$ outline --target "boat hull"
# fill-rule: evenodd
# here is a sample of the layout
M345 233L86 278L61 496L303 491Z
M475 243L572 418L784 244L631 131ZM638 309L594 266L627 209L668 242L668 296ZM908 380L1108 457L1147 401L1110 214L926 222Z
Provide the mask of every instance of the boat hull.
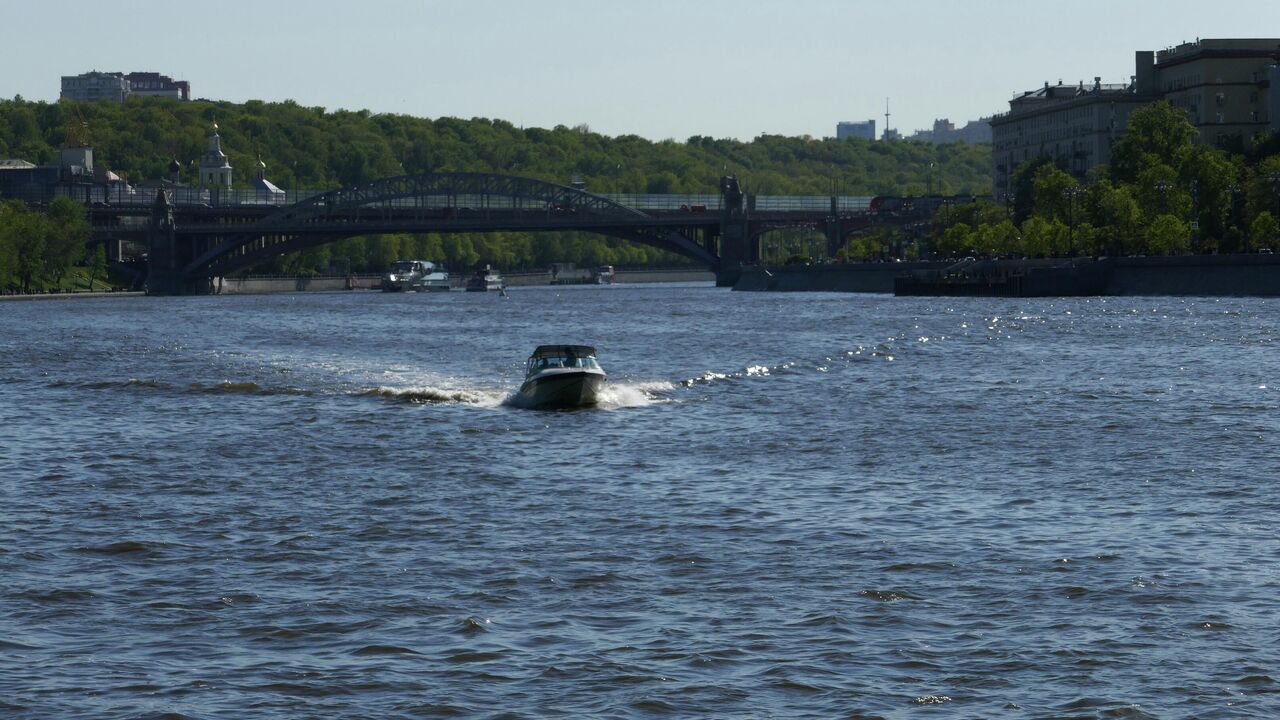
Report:
M563 372L538 377L525 381L520 390L520 396L523 402L531 407L546 408L564 408L592 406L598 404L600 395L606 383L606 377L602 372Z

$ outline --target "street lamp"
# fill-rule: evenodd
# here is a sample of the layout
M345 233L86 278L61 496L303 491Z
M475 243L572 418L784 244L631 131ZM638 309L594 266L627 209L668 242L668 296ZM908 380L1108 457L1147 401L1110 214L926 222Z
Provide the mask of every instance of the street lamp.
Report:
M1162 180L1156 182L1154 188L1160 193L1161 199L1161 213L1167 213L1167 193L1171 186L1169 182Z
M1227 188L1228 194L1228 221L1239 232L1243 249L1245 253L1249 253L1249 245L1248 236L1245 228L1240 228L1239 217L1239 208L1241 196L1241 186L1237 183L1232 182Z
M1192 211L1190 227L1189 245L1193 253L1198 252L1197 236L1199 229L1198 202L1198 179L1192 179L1189 183L1189 190L1192 207Z
M1280 219L1280 173L1273 172L1268 179L1273 191L1273 195L1276 200L1276 211L1273 215L1276 219Z
M1068 216L1069 224L1068 247L1068 256L1075 256L1074 245L1075 205L1075 199L1084 191L1078 186L1071 186L1063 190L1063 196L1068 202Z
M1002 194L1002 198L1004 201L1006 208L1006 214L1007 218L1012 218L1013 214L1013 210L1016 203L1016 192L1008 191Z

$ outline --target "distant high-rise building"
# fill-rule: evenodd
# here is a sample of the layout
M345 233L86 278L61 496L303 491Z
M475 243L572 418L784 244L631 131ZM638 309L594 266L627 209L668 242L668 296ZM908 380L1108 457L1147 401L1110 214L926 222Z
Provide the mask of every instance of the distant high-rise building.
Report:
M133 72L124 76L130 82L129 95L169 97L185 101L190 100L190 83L184 80L176 81L170 77L156 72Z
M837 139L843 139L855 137L874 140L876 136L876 121L873 119L863 121L845 121L837 123Z
M171 97L182 101L190 100L190 84L186 81L176 81L169 77L155 72L138 72L128 73L91 71L80 75L62 76L60 98L91 102L105 99L122 104L129 95Z
M117 72L100 72L95 70L75 76L62 76L60 98L92 102L105 99L122 104L129 93L129 84L122 74Z

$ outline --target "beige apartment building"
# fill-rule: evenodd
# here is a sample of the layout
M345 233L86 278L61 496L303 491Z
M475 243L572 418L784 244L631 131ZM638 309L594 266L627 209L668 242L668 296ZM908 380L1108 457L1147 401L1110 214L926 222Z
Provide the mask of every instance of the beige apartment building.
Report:
M1159 96L1175 106L1186 110L1191 121L1200 133L1201 142L1208 144L1240 143L1247 147L1260 134L1277 126L1269 105L1280 56L1280 39L1204 39L1155 53L1154 71Z
M1130 114L1137 108L1160 99L1186 110L1203 143L1248 147L1262 132L1280 130L1280 90L1272 91L1280 85L1280 39L1202 39L1159 52L1140 51L1135 54L1135 72L1128 84L1105 85L1096 77L1092 85L1049 85L1010 99L1010 111L991 118L993 150L993 191L998 197L1010 192L1010 178L1019 165L1036 157L1045 157L1081 180L1091 168L1109 162L1111 148L1125 129Z

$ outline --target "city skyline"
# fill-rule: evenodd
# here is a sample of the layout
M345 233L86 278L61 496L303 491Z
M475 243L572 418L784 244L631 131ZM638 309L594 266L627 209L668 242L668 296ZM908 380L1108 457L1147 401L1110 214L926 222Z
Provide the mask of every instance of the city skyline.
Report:
M61 76L91 71L156 71L191 83L194 99L292 101L307 106L433 117L487 117L525 126L586 125L598 133L683 141L694 134L749 140L761 134L832 136L838 121L875 119L882 134L886 97L892 112L888 126L908 135L946 117L958 124L1007 110L1010 97L1047 82L1128 82L1135 50L1158 50L1201 37L1254 37L1267 18L1280 18L1270 3L1245 0L1225 19L1205 15L1183 0L1166 3L1158 14L1137 6L1084 0L1066 18L1052 8L1001 1L975 7L925 0L906 13L879 4L812 0L735 4L718 0L691 4L660 0L640 6L620 3L528 5L496 1L461 4L431 2L312 3L302 7L235 3L216 6L178 5L158 15L141 3L102 5L76 1L55 6L6 6L0 13L12 32L0 52L5 67L26 69L0 79L0 96L55 101ZM58 53L49 52L48 33L58 30Z

